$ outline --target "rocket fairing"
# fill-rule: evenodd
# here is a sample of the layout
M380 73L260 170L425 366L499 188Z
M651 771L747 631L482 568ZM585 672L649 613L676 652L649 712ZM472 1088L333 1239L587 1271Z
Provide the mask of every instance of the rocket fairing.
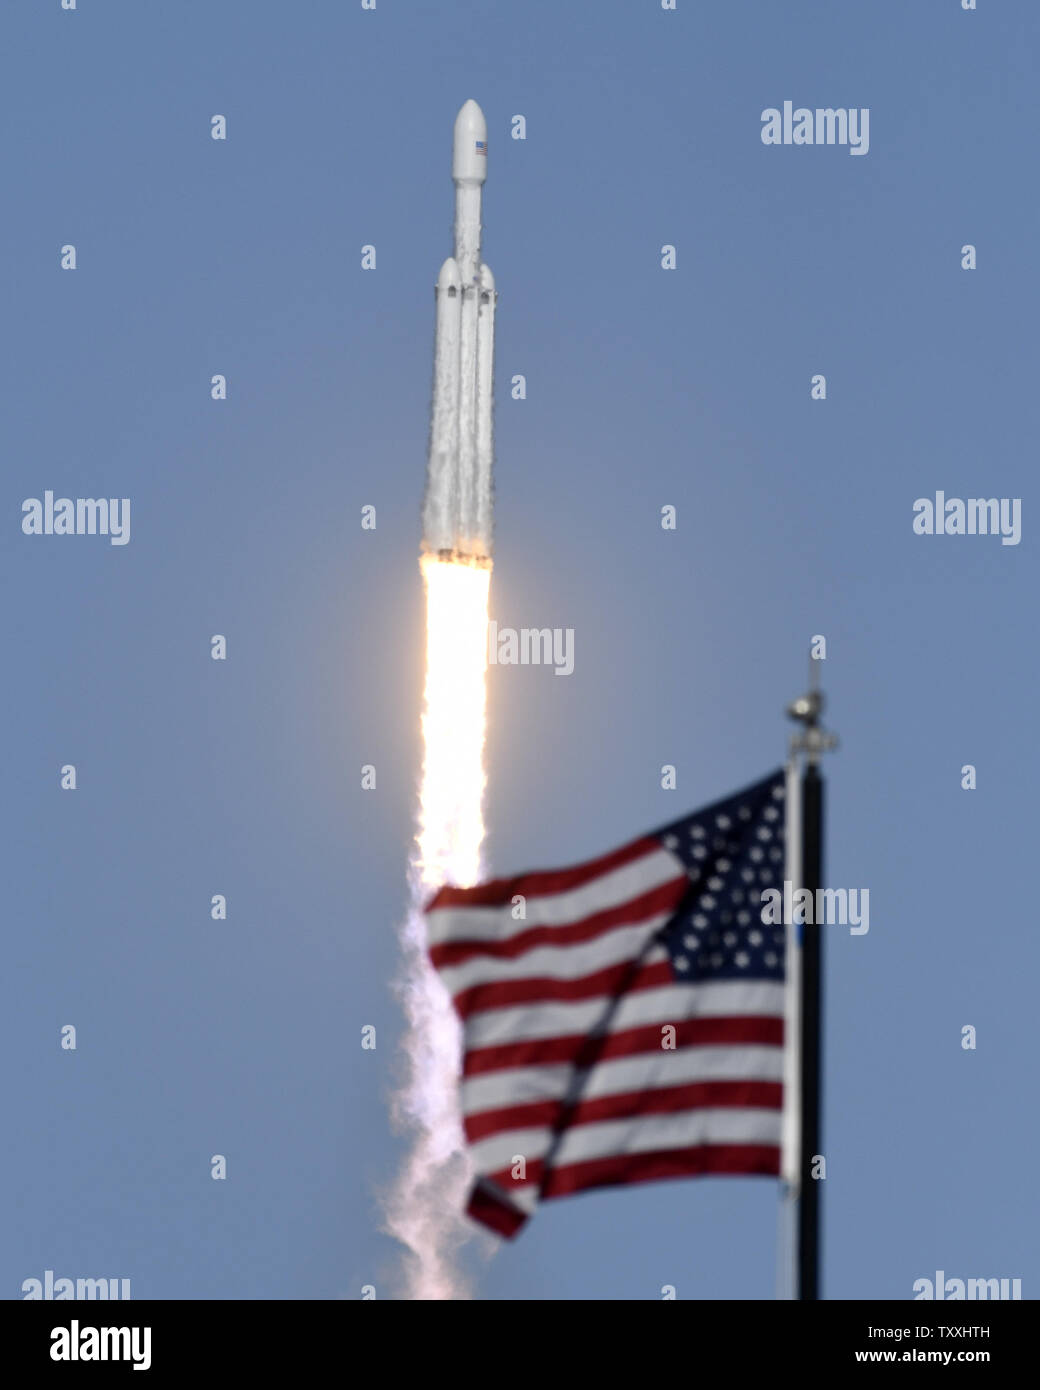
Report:
M435 348L433 400L423 524L423 551L475 560L491 557L492 519L494 315L497 296L491 270L481 262L481 192L487 170L487 138L485 118L475 100L466 101L455 121L452 170L455 192L454 255L443 263L436 283Z

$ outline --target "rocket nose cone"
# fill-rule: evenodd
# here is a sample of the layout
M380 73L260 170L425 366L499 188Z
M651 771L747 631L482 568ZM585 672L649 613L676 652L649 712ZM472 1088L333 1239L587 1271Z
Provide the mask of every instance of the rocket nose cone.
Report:
M483 290L492 291L495 289L495 282L493 274L490 269L486 264L482 264L480 268L480 285Z
M454 258L449 257L443 264L439 273L437 284L437 289L446 290L453 288L457 290L461 287L461 279L457 264Z
M455 130L457 134L461 126L478 129L479 135L485 133L486 129L485 119L482 111L476 100L468 99L461 107L456 117Z
M453 179L482 183L486 177L487 157L487 138L486 121L479 105L474 100L468 99L457 114L454 129L453 160Z

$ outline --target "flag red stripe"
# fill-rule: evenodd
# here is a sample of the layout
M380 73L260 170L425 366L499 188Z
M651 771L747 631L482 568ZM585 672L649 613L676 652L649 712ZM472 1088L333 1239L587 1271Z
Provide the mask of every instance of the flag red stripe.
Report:
M557 1197L600 1186L632 1183L706 1174L754 1174L775 1176L779 1174L780 1150L778 1145L750 1144L700 1145L681 1148L605 1156L552 1167L541 1193L542 1198ZM513 1177L511 1168L507 1167L487 1176L507 1192L511 1186L537 1186L544 1181L544 1163L541 1158L526 1162L524 1180L520 1184Z
M569 1062L580 1067L596 1061L660 1050L664 1021L613 1033L605 1038L585 1034L494 1045L467 1051L464 1059L463 1074L469 1076L512 1068ZM696 1045L734 1044L783 1045L783 1019L776 1016L693 1017L676 1023L676 1047Z
M606 1185L634 1183L706 1174L737 1174L778 1176L780 1169L780 1148L773 1145L700 1145L690 1148L603 1157L554 1168L549 1176L543 1198L564 1196L574 1192Z
M618 926L631 926L658 914L674 912L690 884L687 876L683 874L629 901L591 915L579 921L558 926L542 925L526 928L507 938L493 941L462 938L440 943L430 948L429 956L435 968L452 967L479 956L503 959L513 959L540 945L564 946L588 942Z
M651 853L659 853L662 847L657 840L644 837L602 857L567 869L524 874L510 879L497 879L468 888L442 887L426 906L426 913L450 907L507 906L517 893L529 898L563 893L579 887L602 875Z
M460 991L454 998L455 1008L463 1020L475 1012L525 1003L571 1002L604 996L609 997L623 990L626 997L637 992L674 983L674 975L669 959L633 970L633 962L628 960L586 976L571 980L541 977L489 982Z
M657 1089L613 1094L583 1101L567 1116L567 1128L598 1121L624 1119L696 1109L733 1108L782 1109L782 1082L741 1080L697 1082ZM530 1103L481 1112L467 1116L464 1123L467 1140L472 1143L504 1131L524 1129L553 1128L565 1113L565 1103L561 1101L538 1101Z
M471 1217L503 1237L510 1238L514 1236L527 1219L525 1215L506 1203L496 1199L480 1181L473 1188L469 1201L467 1211Z

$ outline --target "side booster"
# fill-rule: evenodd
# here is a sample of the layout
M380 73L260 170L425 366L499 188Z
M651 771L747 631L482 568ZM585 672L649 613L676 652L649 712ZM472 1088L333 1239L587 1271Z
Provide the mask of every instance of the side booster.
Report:
M437 282L433 404L423 522L423 544L426 551L478 560L490 557L492 532L494 318L497 296L491 270L480 260L482 187L487 173L487 136L484 115L474 100L465 102L455 121L452 174L455 187L454 256L443 262Z

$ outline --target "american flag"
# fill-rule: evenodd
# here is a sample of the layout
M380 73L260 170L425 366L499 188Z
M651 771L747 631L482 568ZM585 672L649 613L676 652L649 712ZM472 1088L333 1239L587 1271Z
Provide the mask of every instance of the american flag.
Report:
M514 1236L540 1201L597 1187L702 1174L779 1174L784 1065L785 928L761 923L762 892L783 887L785 860L784 774L781 770L747 789L605 855L568 869L530 873L465 889L443 887L427 906L431 958L451 994L463 1026L462 1115L476 1175L468 1214L500 1234Z

